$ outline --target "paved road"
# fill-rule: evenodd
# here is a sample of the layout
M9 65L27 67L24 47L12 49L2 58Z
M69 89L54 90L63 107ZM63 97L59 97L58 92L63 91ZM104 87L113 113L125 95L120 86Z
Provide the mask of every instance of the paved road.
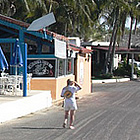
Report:
M75 124L76 130L64 129L62 128L63 116L63 110L61 106L54 106L47 110L47 109L38 112L34 114L31 114L25 117L6 123L0 125L0 140L140 140L140 81L132 81L123 83L99 84L94 84L94 93L89 95L88 97L84 97L78 101L79 110L77 111Z

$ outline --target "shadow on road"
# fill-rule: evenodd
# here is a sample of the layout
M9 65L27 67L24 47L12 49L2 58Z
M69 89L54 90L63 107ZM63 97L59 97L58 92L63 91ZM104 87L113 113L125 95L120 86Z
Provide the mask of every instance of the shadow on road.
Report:
M41 130L47 129L52 130L50 129L55 129L53 130L57 129L55 130L60 129L65 129L61 127L48 127L44 128L40 127L13 127L13 129L30 129L35 130L39 130L43 129Z

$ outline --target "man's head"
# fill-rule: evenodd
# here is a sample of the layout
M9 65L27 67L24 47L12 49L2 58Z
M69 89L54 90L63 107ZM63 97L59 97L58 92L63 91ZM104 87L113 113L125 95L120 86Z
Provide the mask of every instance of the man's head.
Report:
M67 81L67 85L73 85L73 81L69 79Z

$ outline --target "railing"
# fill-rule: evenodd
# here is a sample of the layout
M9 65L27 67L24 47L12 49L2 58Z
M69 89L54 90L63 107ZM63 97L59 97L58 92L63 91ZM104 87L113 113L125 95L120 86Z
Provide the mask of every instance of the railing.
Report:
M0 94L5 94L9 93L11 94L12 92L12 95L15 95L20 94L21 96L23 89L23 76L21 75L16 75L18 76L15 75L1 74L2 77L0 77ZM30 91L30 83L32 75L33 74L27 74L27 82L29 93Z

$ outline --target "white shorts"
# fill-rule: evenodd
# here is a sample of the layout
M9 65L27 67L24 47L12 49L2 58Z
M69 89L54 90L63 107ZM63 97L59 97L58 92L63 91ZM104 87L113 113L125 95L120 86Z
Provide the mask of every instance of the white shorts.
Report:
M77 106L76 102L66 102L68 101L64 102L64 107L65 111L73 110L77 110Z

